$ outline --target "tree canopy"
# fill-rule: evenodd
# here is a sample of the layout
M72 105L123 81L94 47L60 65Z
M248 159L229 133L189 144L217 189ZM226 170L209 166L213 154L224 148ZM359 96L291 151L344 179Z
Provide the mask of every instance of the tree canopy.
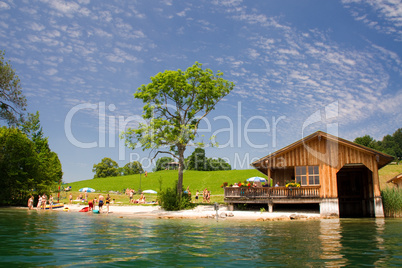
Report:
M3 126L0 131L0 204L21 204L26 202L28 196L34 193L41 194L45 193L49 194L51 189L61 180L63 174L61 164L57 155L49 149L47 139L35 132L36 139L32 140L24 133L19 129L13 127L9 128Z
M207 158L205 152L206 151L202 148L196 148L192 154L186 159L186 169L190 170L207 171L227 170L231 170L231 168L230 164L225 161L224 159L218 158L217 159L211 158Z
M155 171L157 171L164 170L168 168L168 163L170 163L174 161L173 158L169 157L162 157L158 159L157 159L155 167Z
M12 67L10 63L5 61L4 56L5 55L4 51L0 51L0 119L6 121L10 125L16 125L21 117L22 118L23 111L25 111L26 103L26 99L23 95L21 90L20 81L18 77Z
M140 162L136 161L134 161L126 164L122 169L122 174L125 175L139 174L140 172L142 173L144 171Z
M177 191L181 192L183 180L184 158L184 153L190 142L196 139L199 122L210 113L221 99L230 93L234 86L234 84L222 78L223 73L219 71L215 74L212 70L208 69L202 70L202 64L197 62L185 71L180 70L174 71L168 70L151 77L151 83L139 87L135 93L134 97L143 101L143 118L148 123L140 123L137 129L130 128L122 134L126 140L126 144L134 150L139 142L143 150L151 150L155 157L160 153L166 153L178 160L179 164Z
M93 165L93 170L91 170L95 173L94 178L95 178L115 177L120 175L119 167L117 163L118 162L116 162L110 158L106 157L102 159L100 163L96 164Z
M365 146L388 154L391 155L400 160L402 159L402 128L398 128L392 135L387 135L383 137L382 141L376 141L375 139L368 135L366 135L362 137L357 137L354 141L354 142Z

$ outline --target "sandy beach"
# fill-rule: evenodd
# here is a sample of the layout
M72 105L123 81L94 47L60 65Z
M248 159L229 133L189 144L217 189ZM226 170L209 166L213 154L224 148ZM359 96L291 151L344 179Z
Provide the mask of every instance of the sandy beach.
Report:
M226 206L220 206L218 211L215 211L213 205L208 206L202 205L198 206L191 210L173 211L165 211L159 206L143 205L131 206L110 205L108 216L129 217L144 217L166 219L195 219L206 218L215 219L218 217L219 219L242 220L268 221L289 220L310 220L322 218L319 213L289 212L271 212L273 213L256 211L228 211ZM87 206L80 204L74 204L70 205L65 205L68 211L61 209L56 209L53 211L59 211L65 213L79 213L80 210ZM107 215L105 206L101 214ZM93 212L85 212L89 214Z

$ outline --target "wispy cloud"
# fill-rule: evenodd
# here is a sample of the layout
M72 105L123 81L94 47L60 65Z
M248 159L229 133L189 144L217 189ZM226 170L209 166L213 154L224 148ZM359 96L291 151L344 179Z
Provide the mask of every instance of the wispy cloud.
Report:
M373 0L369 1L361 0L342 0L343 5L350 10L352 15L357 21L361 21L369 27L383 33L393 36L395 40L402 41L402 2L398 0Z

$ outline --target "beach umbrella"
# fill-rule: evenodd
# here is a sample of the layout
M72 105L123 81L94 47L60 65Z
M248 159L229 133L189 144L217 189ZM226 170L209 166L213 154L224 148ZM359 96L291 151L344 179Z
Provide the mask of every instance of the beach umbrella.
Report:
M79 192L95 192L95 189L87 187L86 187L79 189Z
M157 194L157 192L153 190L144 190L143 193Z
M264 182L268 181L264 178L260 177L252 177L248 179L247 180L247 181L252 182Z

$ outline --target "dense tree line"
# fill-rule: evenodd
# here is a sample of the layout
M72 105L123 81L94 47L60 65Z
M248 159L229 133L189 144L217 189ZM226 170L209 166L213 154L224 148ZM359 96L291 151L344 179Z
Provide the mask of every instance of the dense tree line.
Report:
M106 157L102 159L100 163L96 164L93 165L93 170L91 170L95 173L94 178L116 177L118 176L125 175L138 174L144 172L144 171L141 164L137 161L135 161L128 163L123 167L119 167L117 163L113 160L109 158Z
M385 153L394 156L397 160L402 160L402 128L397 129L392 135L385 135L381 141L377 141L372 137L368 135L363 136L355 139L354 142L365 146Z
M50 149L48 142L48 138L44 136L42 128L40 125L39 112L35 114L25 114L27 104L26 99L21 90L20 80L12 68L10 63L4 60L4 52L0 50L0 123L5 122L8 126L0 126L0 205L17 205L26 204L30 195L44 194L42 193L50 194L51 190L61 181L63 173L61 164L57 154Z
M43 132L40 126L39 113L34 114L28 114L28 120L16 127L0 127L0 205L6 205L25 204L29 196L35 194L50 194L51 190L61 181L63 173L61 164L57 154L50 149L48 143L48 138L43 136Z
M210 158L206 157L204 148L196 148L190 156L185 159L185 169L188 170L209 171L226 170L231 170L231 165L223 159L219 158L215 159L216 158ZM155 171L164 170L168 168L168 164L174 161L172 157L162 157L157 160L156 164Z

